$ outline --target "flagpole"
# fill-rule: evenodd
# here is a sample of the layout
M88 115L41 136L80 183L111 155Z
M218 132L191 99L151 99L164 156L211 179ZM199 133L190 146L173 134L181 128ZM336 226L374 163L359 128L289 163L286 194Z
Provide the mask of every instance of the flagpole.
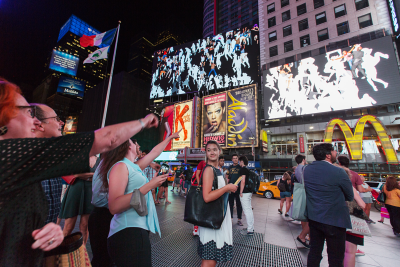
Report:
M120 27L121 21L119 21L119 24L117 30L117 35L116 42L114 50L112 65L110 75L107 92L105 104L104 109L102 122L101 127L102 129L105 125L105 123L107 112L108 107L110 90L112 81L114 66L116 54L118 41Z

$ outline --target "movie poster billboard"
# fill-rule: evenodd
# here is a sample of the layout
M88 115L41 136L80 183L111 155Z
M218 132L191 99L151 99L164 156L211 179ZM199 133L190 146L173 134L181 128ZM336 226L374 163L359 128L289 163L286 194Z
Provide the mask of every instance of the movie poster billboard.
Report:
M203 130L203 144L205 144L210 140L214 140L218 142L221 146L226 147L226 141L227 117L226 106L226 92L220 94L216 94L203 98Z
M391 35L367 42L355 44L351 46L330 51L325 54L302 59L298 61L267 69L263 73L264 107L266 119L272 119L350 109L371 107L400 102L400 95L398 91L398 85L400 81L399 70Z
M230 148L251 147L254 140L254 147L258 147L258 124L257 101L257 89L256 85L251 85L208 96L203 98L202 146L204 146L210 140L215 140L223 147Z
M188 100L190 101L181 102L174 105L174 110L173 114L174 118L173 128L173 132L176 132L182 129L182 130L179 134L179 138L173 139L172 142L172 150L182 149L186 147L190 147L191 145L192 130L193 110L193 100Z
M227 91L227 148L240 147L247 147L252 146L252 141L254 141L254 146L257 147L259 142L258 133L258 124L257 101L257 85L251 85Z

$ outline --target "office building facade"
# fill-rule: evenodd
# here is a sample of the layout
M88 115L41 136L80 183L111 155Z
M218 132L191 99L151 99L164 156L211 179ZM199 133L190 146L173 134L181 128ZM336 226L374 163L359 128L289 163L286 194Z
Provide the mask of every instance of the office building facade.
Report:
M203 38L210 37L216 34L232 30L239 27L248 25L254 26L254 24L258 24L258 1L256 0L205 0L203 10Z
M330 50L329 46L333 44L340 46L349 46L348 40L355 36L361 36L371 34L383 35L391 33L390 19L386 1L382 0L301 0L297 1L293 0L259 1L260 27L260 53L261 65L264 69L270 67L265 65L272 62L272 66L293 62L300 59L325 53ZM364 36L365 39L373 39L373 36L369 37Z

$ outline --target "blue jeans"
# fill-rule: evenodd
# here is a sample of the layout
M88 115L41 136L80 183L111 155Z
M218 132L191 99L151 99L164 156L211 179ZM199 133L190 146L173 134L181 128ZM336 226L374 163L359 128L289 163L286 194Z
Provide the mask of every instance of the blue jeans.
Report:
M239 48L240 50L240 45L238 44L236 44L232 52L235 52L236 48Z
M217 76L215 69L211 69L211 70L208 75L209 77L213 71L214 73L214 75Z
M291 197L291 192L280 192L280 198Z

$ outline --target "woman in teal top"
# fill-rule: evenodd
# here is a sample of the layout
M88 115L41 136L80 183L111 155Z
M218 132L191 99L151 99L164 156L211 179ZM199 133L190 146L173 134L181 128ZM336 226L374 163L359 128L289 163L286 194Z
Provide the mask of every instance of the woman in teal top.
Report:
M179 138L179 132L173 134L154 148L151 152L141 159L135 162L138 155L138 146L130 140L125 157L121 160L115 163L110 169L105 180L103 175L103 183L104 189L108 190L108 204L110 212L114 215L111 221L108 239L108 251L112 260L118 267L131 266L151 266L151 247L149 237L149 232L161 234L154 202L151 192L151 189L158 187L167 179L168 175L161 175L154 178L149 181L142 171L145 168L160 154L172 138ZM146 216L140 216L130 205L132 193L136 188L145 196L148 212Z

